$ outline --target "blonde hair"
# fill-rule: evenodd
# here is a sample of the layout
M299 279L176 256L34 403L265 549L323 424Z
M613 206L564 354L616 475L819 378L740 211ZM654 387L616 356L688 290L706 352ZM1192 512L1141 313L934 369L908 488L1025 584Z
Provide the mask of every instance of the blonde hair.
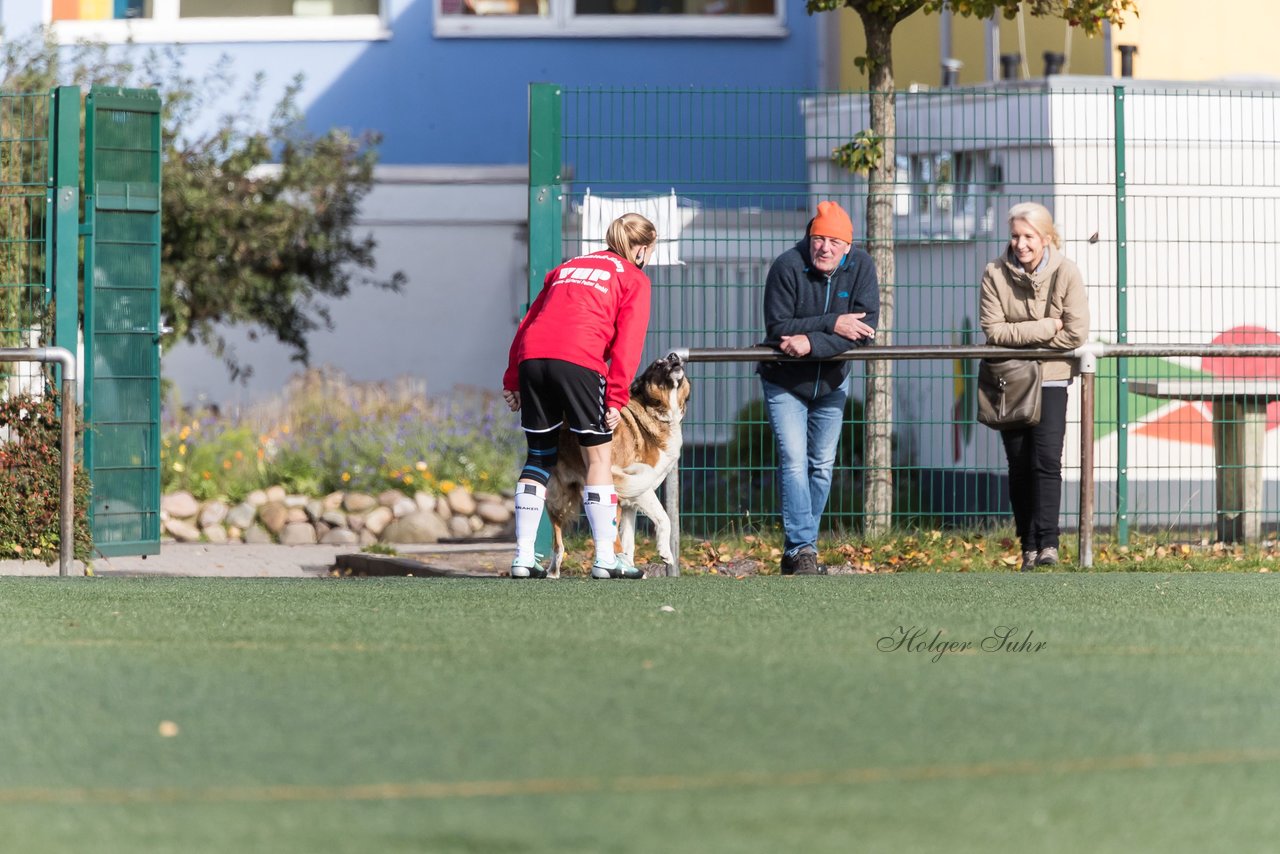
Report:
M1015 205L1009 210L1008 218L1010 226L1016 220L1024 221L1029 225L1049 243L1057 249L1062 250L1062 240L1056 228L1052 214L1044 205L1033 202L1024 202Z
M634 260L634 250L639 247L650 246L657 242L657 231L652 222L638 213L626 213L612 222L606 233L606 243L612 251L629 260Z

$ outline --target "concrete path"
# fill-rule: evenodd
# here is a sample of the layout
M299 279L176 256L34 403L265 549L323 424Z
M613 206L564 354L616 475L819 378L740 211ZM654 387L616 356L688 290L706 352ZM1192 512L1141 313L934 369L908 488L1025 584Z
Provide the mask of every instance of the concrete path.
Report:
M100 576L240 577L325 577L334 566L338 556L358 552L358 548L351 546L306 545L300 546L232 544L217 545L193 543L164 542L158 555L145 556L100 557L92 562L93 574ZM514 551L514 544L487 543L482 545L460 543L400 547L401 553L440 555L444 560L451 553L508 548ZM0 560L0 576L58 576L58 564L47 565L39 561ZM82 577L85 573L84 562L75 561L71 575Z

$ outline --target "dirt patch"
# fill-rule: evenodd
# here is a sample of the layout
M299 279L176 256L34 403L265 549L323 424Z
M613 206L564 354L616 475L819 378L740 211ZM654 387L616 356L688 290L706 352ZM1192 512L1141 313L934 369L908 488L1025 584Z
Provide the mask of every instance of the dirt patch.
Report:
M393 555L362 554L339 556L332 574L342 576L408 576L474 578L507 578L513 548L508 545L494 549ZM726 578L740 578L779 574L777 564L756 558L744 557L719 561L713 565L684 564L680 571L685 575L709 575ZM584 577L588 568L584 561L572 555L567 560L562 577ZM861 574L867 571L848 564L827 565L829 575ZM655 562L640 564L650 578L665 577L665 565Z

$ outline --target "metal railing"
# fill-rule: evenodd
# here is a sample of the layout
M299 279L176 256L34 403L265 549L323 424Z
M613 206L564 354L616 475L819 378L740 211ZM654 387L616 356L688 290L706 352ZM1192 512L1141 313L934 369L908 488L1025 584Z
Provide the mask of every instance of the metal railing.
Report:
M60 347L0 349L0 362L19 362L56 363L62 367L61 395L59 402L61 406L59 528L59 576L69 576L74 556L74 516L75 498L74 487L77 383L76 356L67 349Z
M853 361L913 361L951 359L1010 358L1045 360L1069 358L1075 361L1081 377L1080 396L1080 484L1079 563L1086 568L1093 566L1095 470L1094 443L1095 379L1099 359L1137 357L1181 358L1198 357L1247 358L1280 357L1280 344L1224 345L1155 345L1090 343L1071 351L1044 349L1016 349L982 345L923 346L906 345L857 348L834 358ZM771 347L743 348L677 348L673 351L687 362L717 363L779 361L787 359ZM678 466L668 475L664 487L664 504L671 521L672 550L677 562L670 573L678 576L681 537ZM1241 388L1229 395L1261 404L1264 418L1267 400L1280 400L1280 377L1269 378L1270 388ZM1258 508L1242 508L1241 516L1256 513Z

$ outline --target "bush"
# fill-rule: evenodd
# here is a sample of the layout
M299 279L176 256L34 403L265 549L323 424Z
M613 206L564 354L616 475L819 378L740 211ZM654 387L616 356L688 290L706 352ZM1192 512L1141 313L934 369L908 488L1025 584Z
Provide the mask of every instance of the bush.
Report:
M200 500L219 496L238 502L253 490L279 483L292 492L314 495L345 489L376 493L389 488L444 494L458 484L474 491L500 492L513 484L523 453L523 439L516 422L499 395L476 389L458 389L443 399L429 399L418 385L406 380L395 384L352 382L333 370L315 369L292 382L281 399L259 405L234 420L207 413L200 416L189 414L167 427L162 449L164 490L187 489Z
M23 393L0 401L0 429L9 437L0 444L0 558L41 559L49 564L57 560L61 543L59 505L61 490L61 426L56 393L49 389L41 400ZM74 557L87 561L93 557L92 540L88 522L89 486L87 471L78 465L75 472L74 491Z

